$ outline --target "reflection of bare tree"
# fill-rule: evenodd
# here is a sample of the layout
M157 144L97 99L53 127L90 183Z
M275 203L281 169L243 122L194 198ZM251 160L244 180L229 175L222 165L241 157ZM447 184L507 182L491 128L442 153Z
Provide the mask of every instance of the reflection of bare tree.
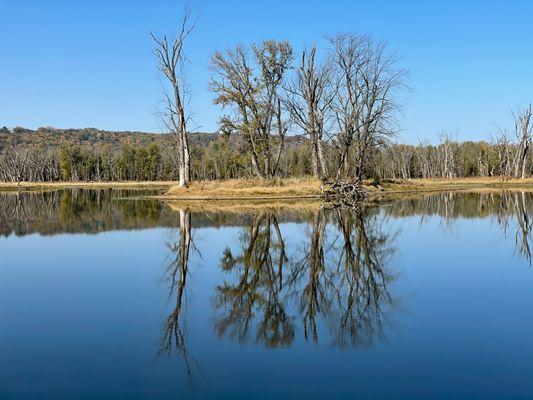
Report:
M532 239L532 229L528 214L528 198L524 192L502 192L499 197L498 218L498 222L505 234L510 228L512 219L516 220L515 244L518 254L524 257L531 264L531 247L530 243Z
M318 344L318 338L317 319L321 315L328 315L331 309L332 300L331 295L333 294L335 281L332 271L326 270L324 250L325 234L327 219L325 211L321 209L316 212L311 226L310 241L309 245L304 247L303 257L294 263L287 285L290 289L292 296L296 296L298 299L299 312L301 313L305 340L311 335L314 342Z
M531 251L530 247L531 233L531 227L529 219L527 212L526 203L526 197L524 192L521 193L514 193L515 197L515 201L516 215L518 226L517 232L515 236L515 242L518 250L520 254L526 258L531 263Z
M220 337L228 333L231 338L243 343L248 339L254 321L257 325L256 330L256 342L265 343L267 347L289 346L294 338L294 329L293 322L287 314L280 295L283 288L283 269L287 259L284 243L276 216L271 213L263 213L253 219L250 225L241 236L242 254L235 256L229 248L226 249L221 260L222 269L228 273L232 272L237 275L237 280L234 284L226 282L216 288L217 294L214 300L214 310L219 314L216 318L215 328Z
M371 343L374 337L383 333L383 324L387 306L393 305L393 300L389 290L389 286L393 280L393 276L387 269L389 259L395 250L390 244L394 236L382 228L384 222L379 219L375 209L365 209L360 212L353 213L348 210L336 209L335 214L336 222L342 235L342 247L338 260L340 281L338 285L338 310L340 314L336 343L340 348L349 345L367 344Z
M288 256L277 220L273 214L263 214L255 218L241 236L242 253L236 256L227 248L220 263L225 271L234 273L236 279L218 287L213 305L217 315L215 327L220 336L227 334L231 338L244 343L254 327L256 342L264 343L268 347L291 345L295 337L294 320L301 317L304 339L318 343L321 326L329 326L333 340L333 345L341 347L371 342L374 335L382 333L384 315L392 302L388 286L394 278L387 271L386 263L393 250L390 246L391 235L383 231L380 222L376 220L376 214L348 209L336 209L330 212L319 208L310 223L309 241L305 242L301 252ZM291 267L284 277L283 268L286 262ZM297 309L290 309L291 304L295 304Z
M443 204L444 218L445 227L451 230L452 226L452 220L456 203L456 195L454 192L442 193Z
M305 246L302 258L294 263L288 286L291 286L291 296L297 296L306 341L311 334L313 342L318 343L318 326L320 321L328 325L331 331L333 345L341 348L371 343L375 336L383 336L383 322L388 306L394 304L388 288L394 277L387 270L388 258L394 253L390 243L393 237L382 229L382 223L374 209L335 208L329 214L322 210L317 211L312 225L309 245ZM326 235L328 215L332 222L331 231Z
M176 302L173 312L169 315L164 324L164 332L162 337L160 353L166 353L170 356L174 350L185 360L187 371L190 376L191 372L191 358L187 350L187 330L186 319L182 314L182 310L188 273L188 263L191 244L191 216L190 211L180 210L179 215L179 237L176 242L172 242L167 245L173 255L173 259L168 265L166 273L166 277L169 282L169 299L175 295Z

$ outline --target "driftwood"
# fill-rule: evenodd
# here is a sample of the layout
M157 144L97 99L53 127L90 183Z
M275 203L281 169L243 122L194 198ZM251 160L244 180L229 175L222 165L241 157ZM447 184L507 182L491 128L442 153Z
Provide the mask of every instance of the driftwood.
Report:
M354 181L344 181L324 182L321 186L322 195L324 200L331 203L354 207L359 205L370 197L370 191L363 186L361 180L356 180Z

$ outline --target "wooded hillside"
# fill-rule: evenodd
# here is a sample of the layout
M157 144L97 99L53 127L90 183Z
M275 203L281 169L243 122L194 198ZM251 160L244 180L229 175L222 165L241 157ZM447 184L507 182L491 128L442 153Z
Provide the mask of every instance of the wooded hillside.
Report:
M11 130L5 127L0 130L0 153L8 148L18 148L29 149L33 148L50 149L57 149L63 145L94 146L109 146L111 151L120 151L125 144L144 145L155 143L163 147L170 146L172 140L171 136L162 134L137 131L107 131L94 128L70 129L62 129L50 127L41 127L36 130L33 130L21 127L16 127ZM208 147L209 143L218 139L220 135L216 133L197 132L190 134L191 144Z

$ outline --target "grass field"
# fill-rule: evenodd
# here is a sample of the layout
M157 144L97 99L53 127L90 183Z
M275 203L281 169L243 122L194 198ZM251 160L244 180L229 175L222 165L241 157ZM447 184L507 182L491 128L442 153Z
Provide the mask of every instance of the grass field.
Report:
M244 179L238 180L194 182L187 188L181 188L174 185L162 198L173 200L212 200L239 199L244 200L261 199L265 200L272 199L280 199L317 198L321 197L321 181L309 178L304 179L280 179L268 180ZM499 178L459 178L455 179L418 179L404 180L390 179L382 180L379 185L375 185L373 181L365 181L366 187L376 193L422 192L493 189L533 189L533 178L507 180L503 181Z
M309 178L291 178L289 179L273 179L269 180L251 179L240 179L220 181L202 181L192 182L187 188L183 187L173 186L164 197L175 199L232 199L280 199L319 198L321 193L320 189L321 181Z
M443 178L399 180L386 180L382 181L383 189L387 192L403 192L436 191L468 190L491 189L506 189L510 190L515 189L533 189L533 178L519 179L511 179L503 180L498 177L475 177L471 178L461 178L447 179Z

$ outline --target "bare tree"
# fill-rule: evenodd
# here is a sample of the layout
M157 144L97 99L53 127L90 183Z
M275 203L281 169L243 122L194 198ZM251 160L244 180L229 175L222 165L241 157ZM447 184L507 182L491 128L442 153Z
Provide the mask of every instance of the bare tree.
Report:
M326 115L331 106L335 94L332 78L331 62L319 64L315 61L316 49L314 45L308 53L305 49L302 53L300 65L296 71L296 75L286 88L287 95L285 99L286 106L296 124L308 134L311 153L311 162L312 172L315 178L324 178L329 174L325 158L323 138Z
M429 144L420 140L418 146L417 157L419 165L421 177L424 178L429 178L435 176L434 159L433 148L429 146Z
M170 84L172 93L170 95L165 91L166 110L163 114L163 121L169 131L173 134L176 139L178 154L179 186L187 186L190 180L190 156L187 135L187 118L185 108L185 87L184 70L186 59L184 52L184 42L195 27L195 20L191 20L191 11L187 8L185 8L183 17L177 38L168 38L164 36L160 38L151 33L151 35L156 45L154 52L158 60L158 68L166 78Z
M496 151L498 163L498 170L497 172L501 180L502 180L510 176L510 170L511 166L510 157L510 145L507 133L505 130L501 130L498 136L492 138L492 146Z
M446 133L442 133L438 136L441 142L442 154L442 161L441 159L442 166L441 171L442 177L451 179L457 176L456 171L455 142L453 141L452 134Z
M252 59L248 49L240 45L224 52L217 52L212 56L211 67L215 74L210 83L210 87L215 95L214 103L233 108L233 116L226 115L220 121L221 132L228 134L235 132L241 134L247 141L250 149L253 174L258 177L268 178L275 176L279 163L287 129L286 125L283 120L281 102L279 90L292 58L292 47L288 42L268 40L251 46L253 55ZM278 143L277 151L273 150L274 145L272 136L277 133Z
M405 70L397 68L398 57L393 53L389 53L384 43L376 42L367 36L352 34L340 34L329 38L333 51L333 58L336 71L338 90L334 103L334 110L338 128L335 142L339 150L340 160L336 178L353 176L358 180L362 179L371 149L387 143L397 130L396 114L399 108L396 92L404 87ZM350 162L354 163L354 172L350 171Z
M533 132L533 122L531 119L533 111L531 104L529 107L523 111L519 111L513 114L515 121L515 134L518 140L518 144L514 160L514 176L517 178L521 177L523 179L526 175L527 161L531 140L531 136Z

